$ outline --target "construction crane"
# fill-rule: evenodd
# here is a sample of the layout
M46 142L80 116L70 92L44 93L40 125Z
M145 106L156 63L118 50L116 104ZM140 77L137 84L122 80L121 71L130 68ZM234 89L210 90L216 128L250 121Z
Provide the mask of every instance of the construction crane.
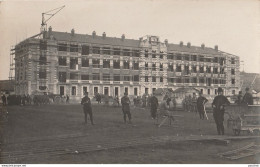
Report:
M59 7L51 10L44 13L42 13L42 20L41 29L41 33L42 33L47 30L47 21L48 21L55 15L65 7L65 5L60 7ZM50 16L47 18L45 18L45 15Z

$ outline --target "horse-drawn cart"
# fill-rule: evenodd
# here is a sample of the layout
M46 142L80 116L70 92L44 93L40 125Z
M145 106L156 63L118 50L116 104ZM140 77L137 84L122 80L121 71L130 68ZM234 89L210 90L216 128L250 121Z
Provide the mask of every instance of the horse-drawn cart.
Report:
M239 135L241 131L242 132L245 132L253 134L259 134L260 130L260 105L231 105L226 107L226 112L229 116L228 120L227 121L227 126L228 128L232 128L234 135Z

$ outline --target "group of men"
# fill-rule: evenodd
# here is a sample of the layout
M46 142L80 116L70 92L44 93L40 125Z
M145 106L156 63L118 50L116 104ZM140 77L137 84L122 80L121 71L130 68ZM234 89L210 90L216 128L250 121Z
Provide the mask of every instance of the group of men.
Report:
M223 94L223 89L219 87L217 91L219 93L218 94L214 99L212 103L213 112L213 116L216 124L218 134L220 135L224 135L224 124L223 126L224 118L225 106L230 104L229 100ZM192 103L192 105L197 112L199 113L200 119L204 119L206 113L205 109L205 105L208 101L202 94L202 92L199 92L199 96L200 97L196 98L196 94L193 94ZM125 93L121 100L123 115L124 123L128 122L127 121L127 116L130 124L131 122L130 101L129 96L128 98L128 93ZM88 96L88 92L85 92L85 96L82 100L81 103L83 106L83 108L85 116L85 123L87 123L87 115L91 116L90 117L91 124L94 125L93 118L91 102L90 98ZM151 111L151 116L154 120L157 116L157 111L159 104L158 100L156 96L152 95L150 98L151 108L150 113ZM253 104L252 100L252 96L249 92L249 88L246 88L246 93L243 98L244 99L240 102L243 102L247 104ZM242 97L239 98L242 99Z

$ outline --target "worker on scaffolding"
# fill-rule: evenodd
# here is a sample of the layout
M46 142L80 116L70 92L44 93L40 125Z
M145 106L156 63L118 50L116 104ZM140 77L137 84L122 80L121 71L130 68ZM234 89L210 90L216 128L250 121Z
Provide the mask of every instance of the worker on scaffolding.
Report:
M89 114L92 126L93 125L94 125L93 121L93 117L92 110L91 101L89 97L88 96L88 92L85 92L85 97L82 98L81 104L83 105L83 109L85 118L85 124L87 124L87 115Z
M246 92L244 96L243 95L243 99L242 102L248 105L253 105L253 99L252 95L249 91L249 90L248 86L245 90L246 90Z
M223 89L219 87L218 90L218 96L215 97L212 104L213 111L213 115L217 128L218 135L224 135L224 124L223 126L224 118L224 114L225 110L224 106L227 105L231 104L230 103L227 98L223 95Z

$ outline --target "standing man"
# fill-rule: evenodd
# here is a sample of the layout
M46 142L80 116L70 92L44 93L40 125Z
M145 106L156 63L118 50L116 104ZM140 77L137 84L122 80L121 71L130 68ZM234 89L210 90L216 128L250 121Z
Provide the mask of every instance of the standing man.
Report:
M2 99L3 105L6 106L6 98L5 94L3 94Z
M126 115L128 116L129 122L130 123L131 123L131 119L130 106L130 98L129 100L128 94L129 93L125 92L123 97L121 99L122 109L123 113L124 123L126 123Z
M150 98L151 104L151 115L153 119L156 119L157 113L158 104L158 100L156 96L152 95L151 100Z
M208 100L204 97L202 96L202 92L199 92L199 96L196 103L198 104L196 104L197 106L197 110L199 113L200 119L202 119L203 121L205 114L205 107L204 106L207 101L208 103Z
M82 98L81 105L83 105L83 109L85 117L85 124L87 124L87 114L89 114L92 126L93 124L94 126L93 119L92 110L91 101L89 97L88 96L88 92L85 92L85 97Z
M66 103L69 104L69 95L66 95Z
M215 97L212 104L213 111L213 115L217 128L218 134L221 135L221 134L224 135L224 127L223 123L224 119L224 114L225 110L224 105L229 105L230 103L227 98L223 95L223 89L219 87L218 90L218 96Z
M196 93L193 93L193 96L191 100L192 104L192 108L191 111L193 112L197 112L197 100Z
M253 105L253 98L251 93L249 93L249 88L248 87L244 90L246 90L246 92L244 96L243 97L243 101L242 99L243 103L244 103L248 105Z

